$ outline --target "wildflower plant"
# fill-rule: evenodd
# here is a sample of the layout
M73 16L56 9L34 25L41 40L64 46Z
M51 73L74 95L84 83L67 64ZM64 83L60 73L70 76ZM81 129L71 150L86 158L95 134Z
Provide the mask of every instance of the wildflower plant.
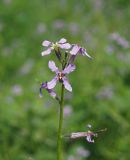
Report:
M54 53L60 64L60 68L59 69L53 60L51 60L48 62L48 66L51 71L55 73L54 78L50 81L46 81L41 83L40 90L40 96L42 96L42 90L46 90L49 94L52 97L58 101L60 107L59 124L58 132L57 145L57 160L61 160L62 158L62 137L63 139L62 133L63 117L64 97L64 91L65 89L70 92L72 92L72 87L66 75L68 75L72 72L75 71L76 67L74 64L74 61L75 59L78 55L79 54L83 56L87 56L90 60L91 58L91 56L87 53L86 49L76 44L69 44L65 38L61 38L58 42L54 43L47 40L43 41L42 45L47 48L47 49L41 52L41 55L44 56L48 55L54 52ZM93 137L97 136L97 133L91 132L90 130L87 132L75 132L70 134L69 137L69 138L74 139L82 137L86 137L86 140L93 143L94 141ZM54 87L59 83L61 84L61 92L60 96L54 91Z

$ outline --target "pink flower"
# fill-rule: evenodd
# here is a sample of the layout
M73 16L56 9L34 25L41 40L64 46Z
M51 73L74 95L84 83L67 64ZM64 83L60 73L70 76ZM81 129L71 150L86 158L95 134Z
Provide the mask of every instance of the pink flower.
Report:
M51 81L47 83L48 89L50 89L54 88L57 82L58 81L64 84L64 86L67 90L71 92L72 90L72 88L68 81L68 80L65 75L70 73L74 71L76 67L75 66L74 64L70 64L65 68L63 69L65 70L59 71L59 70L56 66L54 61L49 61L48 65L51 70L51 71L56 73L56 75Z
M59 48L64 49L70 49L71 47L72 46L68 43L65 42L68 41L64 38L61 38L58 42L54 43L47 40L43 41L42 44L44 47L48 47L47 50L46 50L42 52L41 53L42 56L49 55L50 54L52 50L54 50L58 51Z
M82 56L86 56L90 59L92 59L92 57L87 53L86 49L76 44L74 44L72 50L70 52L71 56L69 60L69 63L73 63L73 62L78 54L81 54Z

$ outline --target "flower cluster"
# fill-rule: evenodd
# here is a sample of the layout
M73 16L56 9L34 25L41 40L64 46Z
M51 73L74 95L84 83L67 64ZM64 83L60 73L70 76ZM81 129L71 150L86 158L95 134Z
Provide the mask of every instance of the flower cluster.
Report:
M53 53L52 51L53 51L60 64L61 65L59 69L53 60L49 60L48 65L49 69L53 72L55 73L54 78L51 79L53 80L42 82L40 88L40 96L42 96L42 91L43 89L47 91L50 95L52 97L58 101L60 105L61 111L60 109L60 120L59 124L61 124L62 123L63 115L62 111L63 113L64 92L64 88L70 92L72 92L72 87L68 80L67 76L76 69L76 67L74 63L75 58L79 55L86 56L90 59L91 59L91 56L87 53L86 49L82 47L77 44L69 44L65 38L61 38L58 42L54 43L47 40L43 41L42 45L47 49L41 52L42 57L50 54ZM92 132L90 128L92 128L91 127L90 123L88 126L89 130L86 132L74 132L69 135L69 138L73 139L80 138L84 137L88 143L94 143L94 137L97 137L98 133L105 131L107 130L105 129L103 129L96 132ZM57 83L61 83L62 84L61 91L61 97L59 98L54 90L53 90ZM59 128L58 137L58 145L60 145L61 139L61 128ZM64 52L64 53L61 52L65 51ZM58 126L61 127L61 125Z
M76 67L73 63L77 55L80 54L84 56L86 55L87 57L91 59L91 57L86 51L86 49L76 44L72 44L68 43L66 39L65 38L61 38L58 42L54 43L47 40L43 41L42 44L45 48L46 47L48 48L46 50L41 52L41 55L44 56L48 55L52 53L53 50L56 55L56 56L61 64L61 69L59 69L56 65L54 61L50 60L48 64L48 66L52 72L55 72L55 76L54 77L51 81L43 83L41 83L40 92L40 96L42 96L42 89L44 89L54 98L58 100L58 96L57 95L53 90L57 83L58 82L62 83L64 85L65 89L71 92L72 92L72 88L69 82L67 77L65 76L72 72L76 69ZM64 49L64 54L62 54L62 52Z

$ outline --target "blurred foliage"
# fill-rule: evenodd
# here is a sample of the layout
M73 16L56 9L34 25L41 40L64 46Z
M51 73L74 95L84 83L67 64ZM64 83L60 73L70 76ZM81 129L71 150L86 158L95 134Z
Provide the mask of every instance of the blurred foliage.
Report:
M88 53L94 58L91 62L85 57L78 57L76 60L77 70L69 76L73 89L73 93L69 94L66 90L66 104L65 108L70 111L64 117L64 134L77 131L87 131L87 124L91 124L94 130L108 128L107 132L99 135L94 144L89 144L83 139L74 141L64 140L64 159L69 160L84 160L86 159L95 160L99 159L104 160L124 160L129 159L130 155L129 150L130 142L130 138L129 134L130 130L130 110L129 106L130 88L130 52L129 43L130 25L129 21L130 17L130 1L126 0L105 1L101 0L47 0L36 0L28 1L24 0L20 1L16 0L1 0L0 3L0 160L52 160L56 159L56 154L58 118L58 105L45 91L42 99L39 98L39 81L51 80L53 76L47 66L48 60L54 58L53 55L45 57L41 57L40 53L43 49L41 45L42 41L46 39L53 41L57 41L63 36L71 43L78 43L87 48Z

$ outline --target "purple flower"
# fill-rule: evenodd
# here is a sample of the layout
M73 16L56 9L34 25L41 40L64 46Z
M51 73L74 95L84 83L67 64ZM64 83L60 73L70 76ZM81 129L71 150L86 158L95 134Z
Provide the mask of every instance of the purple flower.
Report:
M91 138L93 137L97 137L98 134L90 131L86 132L79 132L71 133L70 138L74 139L79 138L85 137L88 142L93 143L94 143L94 139Z
M47 84L47 82L44 83L43 81L40 88L40 97L42 97L42 89L46 89L49 94L54 98L58 100L59 99L56 94L52 89L48 89Z
M76 44L74 45L73 46L73 47L71 51L70 52L71 56L69 62L70 63L72 63L77 55L78 54L82 54L80 55L86 56L91 59L93 58L86 52L86 49Z
M70 49L71 47L72 46L68 43L65 42L68 41L64 38L61 38L58 42L54 43L47 40L43 41L42 44L44 47L48 47L47 50L43 51L41 54L42 56L49 55L50 54L52 50L58 51L60 49L58 48L65 49Z
M54 88L57 82L58 81L64 84L64 86L67 90L71 92L72 90L72 88L68 81L68 80L65 76L65 75L70 73L74 71L76 67L75 66L74 64L69 64L66 68L65 67L63 71L59 71L59 70L56 66L54 61L49 61L48 65L51 70L51 71L56 73L56 75L51 81L47 83L48 89L50 89Z

